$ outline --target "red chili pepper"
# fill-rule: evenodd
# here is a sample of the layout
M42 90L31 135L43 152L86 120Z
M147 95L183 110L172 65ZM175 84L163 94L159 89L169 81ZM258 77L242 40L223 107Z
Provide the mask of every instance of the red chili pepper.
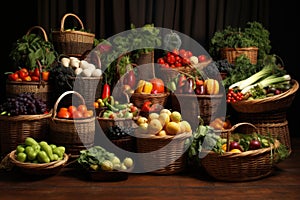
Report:
M142 106L141 110L144 112L149 112L151 108L152 102L148 101L145 101Z
M111 93L109 84L105 83L103 87L102 95L102 99L104 99L110 97Z

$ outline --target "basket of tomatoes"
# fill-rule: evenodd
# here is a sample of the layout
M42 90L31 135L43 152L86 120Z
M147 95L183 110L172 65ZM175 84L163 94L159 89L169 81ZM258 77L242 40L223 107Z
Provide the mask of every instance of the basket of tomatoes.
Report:
M95 116L94 111L87 108L84 98L76 91L66 91L58 98L54 106L52 115L50 121L50 127L49 140L50 142L65 146L67 150L65 151L75 157L79 155L80 150L88 148L94 145L95 125ZM72 95L72 104L67 107L65 106L59 106L60 101L67 95Z

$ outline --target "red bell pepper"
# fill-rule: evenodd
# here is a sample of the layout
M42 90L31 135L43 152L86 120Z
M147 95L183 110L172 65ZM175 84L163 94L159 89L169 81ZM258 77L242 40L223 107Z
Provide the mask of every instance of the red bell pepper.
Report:
M141 111L145 112L149 112L151 109L152 102L150 101L145 101L142 106Z

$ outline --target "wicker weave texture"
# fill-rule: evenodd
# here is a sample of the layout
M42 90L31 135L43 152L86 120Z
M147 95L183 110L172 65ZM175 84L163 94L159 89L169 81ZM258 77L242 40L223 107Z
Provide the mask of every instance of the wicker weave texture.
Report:
M53 44L55 48L60 54L64 54L66 55L80 57L86 52L92 49L93 47L94 40L95 36L95 34L90 33L82 31L74 30L65 30L64 25L65 25L65 21L67 17L73 17L78 21L80 25L82 30L84 30L84 26L80 18L76 15L72 13L66 13L61 20L61 26L59 31L52 31L52 36Z
M192 136L191 132L189 133L184 133L174 136L168 136L164 137L154 136L148 137L138 136L136 140L137 142L137 153L146 153L158 151L149 155L150 157L144 155L140 155L139 161L143 166L146 171L150 171L155 174L165 174L165 175L178 173L184 170L186 166L185 141ZM156 169L158 166L164 166L159 169ZM154 162L149 162L150 159Z
M167 93L151 94L145 94L133 93L130 98L130 100L133 104L139 108L141 108L146 101L151 101L153 105L154 104L158 104L164 107L166 105L167 99L170 94L171 93Z
M223 59L227 59L229 63L233 63L234 64L237 57L243 54L247 56L252 64L257 64L258 52L258 48L256 47L248 47L246 48L225 48L221 49L221 58Z
M49 132L49 120L52 114L51 112L47 114L37 115L31 115L9 116L0 116L0 140L1 154L5 155L6 154L15 149L16 149L17 145L25 142L26 137L32 137L38 140L45 140Z

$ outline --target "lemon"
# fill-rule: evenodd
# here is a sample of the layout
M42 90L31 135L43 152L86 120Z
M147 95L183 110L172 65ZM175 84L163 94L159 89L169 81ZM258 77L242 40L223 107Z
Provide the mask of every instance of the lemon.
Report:
M180 133L180 123L172 121L170 122L166 125L165 131L166 129L167 134L171 135L175 135L179 133Z
M160 113L160 114L165 113L167 113L170 117L171 115L171 111L168 109L165 108L161 110Z
M173 111L170 116L170 120L174 122L180 122L182 120L182 116L181 116L180 112L176 111Z

